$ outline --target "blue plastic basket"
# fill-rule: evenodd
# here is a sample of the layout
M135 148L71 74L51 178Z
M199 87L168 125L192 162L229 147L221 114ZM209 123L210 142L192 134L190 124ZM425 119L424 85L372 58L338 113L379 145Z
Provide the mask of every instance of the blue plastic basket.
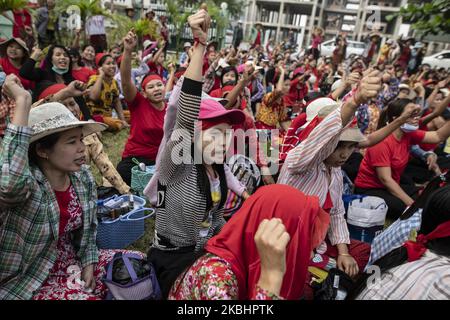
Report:
M99 249L122 249L128 246L143 236L145 229L145 219L152 217L154 214L154 209L148 208L142 208L133 211L128 214L111 221L104 221L99 224L97 234L97 245ZM150 212L146 214L145 212Z
M350 236L350 238L356 240L364 242L371 244L374 238L383 231L383 226L379 226L369 227L365 228L348 224L348 228Z
M99 249L122 249L128 246L140 238L144 234L145 228L145 219L152 217L154 214L154 209L148 208L142 208L145 204L145 199L135 196L134 195L134 200L137 205L137 209L133 210L126 214L121 216L114 220L101 221L98 225L96 242ZM124 197L128 200L129 195L119 196ZM105 200L107 201L112 198L110 198ZM113 197L113 198L117 198L117 196Z

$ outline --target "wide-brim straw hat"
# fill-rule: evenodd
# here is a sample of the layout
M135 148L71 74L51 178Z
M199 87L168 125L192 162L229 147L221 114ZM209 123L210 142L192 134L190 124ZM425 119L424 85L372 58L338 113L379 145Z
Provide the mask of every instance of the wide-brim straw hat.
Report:
M28 123L33 133L30 142L34 142L52 134L69 130L74 128L81 127L83 132L83 136L87 136L91 134L105 130L108 126L106 124L92 121L81 121L74 116L71 111L62 104L57 102L53 102L40 105L30 110L29 119Z
M353 125L353 123L342 131L340 136L339 141L354 142L358 143L366 140L366 137L362 134L360 130L357 126L356 121ZM318 116L322 118L324 118L339 107L339 103L335 105L329 105L323 108L318 112Z
M354 142L358 143L366 140L366 137L361 133L360 129L356 126L357 127L349 127L345 129L344 130L341 134L339 140L339 141Z
M25 56L29 56L29 50L26 44L22 39L14 37L0 43L0 56L1 56L5 57L6 55L7 48L10 43L15 42L20 45L23 49L25 54Z
M321 97L313 100L306 105L306 116L307 114L306 123L300 128L306 128L313 119L317 116L323 118L334 110L339 107L340 104L330 98L325 97Z

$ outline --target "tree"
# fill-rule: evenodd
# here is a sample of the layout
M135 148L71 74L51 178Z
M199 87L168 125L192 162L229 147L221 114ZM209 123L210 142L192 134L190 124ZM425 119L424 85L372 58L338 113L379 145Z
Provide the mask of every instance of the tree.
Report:
M6 12L6 11L22 9L26 7L28 2L27 0L0 0L0 14Z
M450 34L450 0L423 0L421 1L414 1L414 3L409 3L406 7L402 7L399 12L388 16L386 20L390 21L396 17L400 16L405 23L410 23L413 29L416 30L420 37L424 37L428 35Z
M184 7L184 1L176 0L166 0L166 8L169 18L169 22L173 24L175 28L176 32L175 36L176 36L175 44L176 46L176 52L180 51L181 47L181 43L180 42L182 33L188 17L192 13L188 12L184 12L184 10L179 9Z
M208 8L209 8L211 4L212 4L220 10L220 6L222 2L224 2L228 4L228 9L231 15L234 16L238 16L240 15L247 4L242 0L211 0L205 2L208 4ZM186 0L185 2L189 4L197 4L200 2L196 0Z
M67 8L73 5L78 6L80 10L80 14L83 25L89 17L97 15L102 15L108 17L112 17L111 13L109 12L101 6L101 0L58 0L56 10L60 13L65 12Z
M194 5L194 11L200 6L201 2L190 0L166 0L166 9L171 23L175 26L176 34L176 52L180 51L182 43L180 43L181 35L188 18L193 12L189 10L186 10L186 4ZM240 0L230 0L226 1L220 0L207 0L202 2L206 3L208 7L208 12L212 19L213 23L218 30L224 30L228 24L228 20L221 15L220 3L227 2L229 6L228 9L233 14L241 11L244 6ZM240 7L237 3L241 3ZM184 10L180 10L180 8L184 8Z
M112 19L113 15L101 6L101 0L57 0L56 3L56 12L63 15L70 6L77 6L80 10L80 14L82 23L82 27L84 28L89 17L97 15L102 15ZM86 34L84 34L84 39L86 43Z

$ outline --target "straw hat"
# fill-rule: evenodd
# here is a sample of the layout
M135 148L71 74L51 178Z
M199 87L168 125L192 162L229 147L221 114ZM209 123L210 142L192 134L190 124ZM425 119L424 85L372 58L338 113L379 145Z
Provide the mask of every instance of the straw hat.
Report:
M366 140L366 138L361 132L357 125L357 121L355 121L342 131L340 136L339 141L354 142L358 143ZM317 115L322 118L324 118L339 107L339 104L336 103L335 105L329 105L320 109ZM330 98L326 98L324 99L328 99Z
M339 105L336 101L330 98L323 97L312 100L307 106L306 109L306 123L300 128L306 128L313 119L317 116L323 117L329 114L332 110L336 109Z
M352 127L352 126L347 128L341 133L339 141L356 142L358 143L363 141L367 139L366 138L361 132L360 129L356 126Z
M60 103L53 102L40 105L30 110L29 119L29 125L33 132L30 142L33 142L55 133L60 132L79 127L82 127L83 135L87 136L91 134L105 130L108 126L105 124L97 122L85 121L81 121L76 118L69 109Z
M29 55L29 50L25 43L21 38L14 38L14 37L0 43L0 56L6 56L6 52L7 48L10 43L15 42L21 46L24 51L26 57L27 56Z

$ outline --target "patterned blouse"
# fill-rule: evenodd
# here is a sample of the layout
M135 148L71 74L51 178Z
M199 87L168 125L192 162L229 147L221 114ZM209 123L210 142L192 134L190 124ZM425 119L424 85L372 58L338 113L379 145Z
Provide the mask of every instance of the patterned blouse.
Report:
M101 89L100 98L96 101L91 100L87 98L87 104L92 114L95 115L99 114L103 116L112 117L112 109L114 106L115 100L119 98L119 87L117 81L113 78L111 83L106 82L108 81L103 80ZM94 86L98 78L98 74L93 76L91 76L86 87L90 88Z
M168 300L238 300L238 283L229 263L223 259L210 253L207 253L196 261L185 273L180 275L173 285ZM253 295L247 298L251 300L278 300L282 298L259 287L257 287Z
M280 123L288 120L286 109L283 102L283 99L279 99L279 96L276 91L274 91L265 95L263 99L259 110L256 116L256 120L268 126L277 127Z

